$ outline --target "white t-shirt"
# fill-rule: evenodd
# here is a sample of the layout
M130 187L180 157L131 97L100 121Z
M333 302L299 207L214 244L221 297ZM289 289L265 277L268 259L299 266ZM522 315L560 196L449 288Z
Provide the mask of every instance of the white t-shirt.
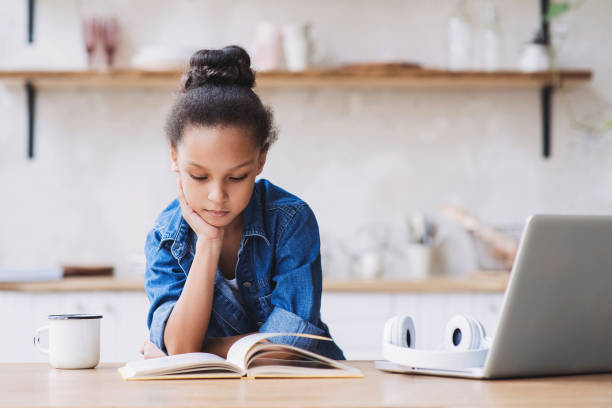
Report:
M238 286L238 281L237 283L236 277L230 280L224 277L224 280L227 282L231 289L233 294L237 301L241 304L243 304L243 303Z

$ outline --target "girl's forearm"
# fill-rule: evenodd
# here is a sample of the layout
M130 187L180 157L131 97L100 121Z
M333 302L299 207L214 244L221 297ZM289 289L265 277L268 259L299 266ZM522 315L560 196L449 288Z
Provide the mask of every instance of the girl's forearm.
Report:
M206 339L204 346L204 351L206 352L215 354L220 356L223 358L227 358L227 354L230 347L238 340L252 333L247 333L239 335L227 337L211 338Z
M206 245L198 242L195 255L188 276L181 294L168 319L164 333L164 342L169 355L200 351L205 338L210 318L215 279L219 258L220 248L210 244Z

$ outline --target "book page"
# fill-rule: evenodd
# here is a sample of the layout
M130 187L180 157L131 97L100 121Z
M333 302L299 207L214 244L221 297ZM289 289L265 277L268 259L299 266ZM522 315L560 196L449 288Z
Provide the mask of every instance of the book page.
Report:
M246 355L248 377L364 377L360 370L311 351L288 345L269 343L261 343L253 346ZM282 356L287 354L287 359Z
M207 371L221 371L230 372L242 374L246 371L216 355L209 353L186 353L152 359L128 362L125 366L120 369L121 375L125 378L146 377L172 374L200 372Z
M127 381L140 381L171 380L182 380L205 379L238 379L243 378L243 375L232 371L222 370L202 370L197 372L181 373L177 373L158 375L142 376L130 377L125 374L124 367L121 367L119 372L123 379Z
M263 340L273 337L282 336L290 336L303 337L327 341L333 341L329 338L311 334L283 333L254 333L238 340L232 345L228 351L227 357L227 361L241 368L246 373L247 366L248 354L255 345ZM270 346L277 346L284 347L285 345L270 343Z
M329 364L320 360L311 358L303 355L281 350L282 349L274 349L276 350L260 351L251 356L248 360L249 361L248 368L250 370L255 367L260 366L269 366L273 365L277 366L286 365L297 367L324 368L330 368Z
M264 365L256 367L250 368L247 373L249 378L253 379L258 378L364 378L363 372L356 368L347 366L343 369L337 368L300 367L288 365Z

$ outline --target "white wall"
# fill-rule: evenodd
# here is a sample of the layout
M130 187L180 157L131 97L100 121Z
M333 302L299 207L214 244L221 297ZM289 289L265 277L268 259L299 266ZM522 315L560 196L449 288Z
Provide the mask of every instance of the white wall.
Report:
M403 251L406 244L404 218L418 209L436 215L441 203L459 204L491 224L519 224L532 212L607 213L612 205L611 132L601 135L571 123L567 103L578 118L595 127L612 116L612 60L604 42L612 35L612 1L590 0L577 11L560 56L562 66L592 68L595 78L586 86L556 93L553 114L553 154L547 161L541 157L539 94L537 90L499 89L344 89L262 90L260 96L274 107L281 137L272 150L263 176L304 198L313 207L319 219L330 275L346 274L346 259L338 249L362 224L387 223L393 228L394 244ZM112 262L121 274L129 274L128 257L142 251L145 234L162 208L173 198L175 184L169 165L162 127L172 94L164 90L57 89L41 91L38 97L35 160L26 159L26 115L23 89L0 86L0 267L21 267L66 262ZM323 65L376 60L411 60L433 66L444 65L445 24L452 3L448 1L239 1L230 3L218 1L114 1L38 0L36 15L36 52L48 67L83 67L86 59L82 48L79 16L96 10L117 12L122 26L122 41L117 64L124 67L139 47L155 42L179 46L218 47L234 42L249 47L256 23L265 18L280 24L294 20L311 20L317 49L316 61ZM521 43L531 38L538 25L539 0L498 0L504 44L504 67L514 67ZM9 67L31 59L26 48L26 2L0 2L0 66ZM442 269L452 275L476 268L470 240L447 221L442 227L448 237ZM399 276L407 273L401 256L390 265L390 273ZM484 1L471 0L475 11Z

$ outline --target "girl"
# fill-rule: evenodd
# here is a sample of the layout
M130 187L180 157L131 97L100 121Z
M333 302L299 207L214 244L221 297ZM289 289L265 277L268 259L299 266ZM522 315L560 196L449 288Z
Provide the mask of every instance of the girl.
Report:
M211 352L226 358L227 350L236 339L253 332L278 332L309 333L330 337L328 327L320 320L320 304L322 283L318 225L312 210L304 201L263 179L255 181L256 176L262 172L270 145L276 140L271 110L263 105L252 89L255 79L248 54L240 47L231 46L218 50L199 50L191 58L189 67L182 79L181 91L170 111L166 126L173 169L177 174L178 197L161 214L147 237L145 246L146 262L145 288L150 304L148 319L151 342L146 342L142 351L146 357L201 351ZM344 359L343 353L333 341L321 341L284 335L270 340L298 346L335 359Z

